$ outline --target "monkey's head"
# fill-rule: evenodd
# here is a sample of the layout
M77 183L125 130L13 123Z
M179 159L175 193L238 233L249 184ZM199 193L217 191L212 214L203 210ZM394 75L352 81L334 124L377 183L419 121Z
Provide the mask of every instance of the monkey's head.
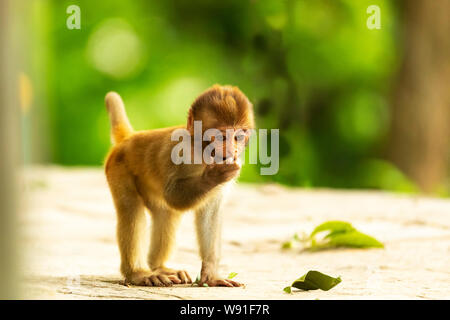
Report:
M223 160L236 160L245 148L248 143L254 124L253 106L249 100L237 87L214 85L199 96L192 105L189 111L187 126L187 130L194 135L194 121L201 121L202 125L202 135L211 136L211 141L214 146L213 155L216 159Z

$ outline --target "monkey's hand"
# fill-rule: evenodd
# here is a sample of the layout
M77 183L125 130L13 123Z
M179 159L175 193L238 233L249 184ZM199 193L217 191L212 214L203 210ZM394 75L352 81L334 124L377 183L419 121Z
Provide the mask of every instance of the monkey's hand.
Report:
M159 267L153 270L155 273L160 274L168 276L174 276L178 278L181 282L179 283L184 284L192 283L192 281L189 275L186 271L182 270L177 270L165 267Z
M199 286L204 286L204 284L206 284L210 287L224 286L227 287L239 287L244 285L230 279L225 279L217 276L216 273L215 269L214 264L207 263L203 263L202 266L201 274L199 283Z
M175 275L167 275L162 272L154 271L148 271L145 270L133 272L130 276L126 278L125 283L140 286L171 286L174 284L180 284L181 280Z
M240 168L241 168L239 164L235 163L227 164L229 163L223 163L217 164L207 165L203 174L203 178L209 183L216 185L224 183L236 177L239 173Z
M224 286L227 287L239 287L244 285L240 283L230 279L226 279L207 274L203 273L202 272L201 277L199 282L199 286L204 286L202 285L206 284L210 287Z

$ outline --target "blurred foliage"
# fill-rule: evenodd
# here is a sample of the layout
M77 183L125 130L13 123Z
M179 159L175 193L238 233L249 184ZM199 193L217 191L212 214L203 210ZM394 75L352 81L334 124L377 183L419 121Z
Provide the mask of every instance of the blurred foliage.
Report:
M333 187L365 187L414 192L415 186L392 165L382 159L390 116L389 92L398 63L396 9L389 0L239 0L217 1L198 0L134 1L73 1L34 1L30 26L33 37L30 57L40 68L27 70L41 89L37 95L48 116L49 157L47 161L64 165L101 165L110 145L109 126L103 100L106 91L115 90L123 96L131 123L138 130L156 128L184 123L189 106L197 95L214 83L238 85L254 104L258 128L280 128L280 170L276 176L261 176L257 165L245 165L240 181L274 181L292 186ZM81 7L81 30L66 29L66 7L75 3ZM370 30L366 27L367 7L374 4L380 6L382 23L381 30Z

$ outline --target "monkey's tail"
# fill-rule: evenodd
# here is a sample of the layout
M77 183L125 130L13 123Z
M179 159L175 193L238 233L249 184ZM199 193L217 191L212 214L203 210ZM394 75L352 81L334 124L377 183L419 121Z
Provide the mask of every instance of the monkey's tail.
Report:
M111 139L114 144L118 144L133 133L133 129L130 123L126 114L124 104L119 94L115 92L108 92L105 97L105 102L107 110L109 114L111 126Z

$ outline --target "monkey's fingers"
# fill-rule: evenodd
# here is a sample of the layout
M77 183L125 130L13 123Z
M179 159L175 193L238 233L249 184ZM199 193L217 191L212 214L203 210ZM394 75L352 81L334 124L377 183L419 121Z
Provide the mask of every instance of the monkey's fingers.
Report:
M233 287L233 284L231 283L227 280L223 279L218 279L220 280L216 280L216 286L220 286Z
M225 163L221 164L216 164L215 167L223 171L232 171L239 170L240 168L240 166L238 164L234 163Z
M185 271L182 270L178 272L178 278L182 281L180 282L184 284L187 283L192 283L192 281L189 275L186 271Z
M216 280L211 280L207 282L208 286L212 286L210 287L216 286L235 287L240 287L241 285L240 283L227 279L214 279Z
M150 279L146 277L144 279L143 277L142 283L141 283L138 285L152 286L152 283Z
M182 283L180 279L176 276L174 275L171 275L167 276L163 276L166 278L170 281L171 281L171 285L173 283L178 284Z
M192 283L193 282L191 278L187 272L186 275L188 279L188 283Z
M240 283L229 279L225 280L230 283L235 287L239 287L244 285Z
M157 286L160 287L164 286L171 285L171 283L169 284L167 284L160 280L160 277L159 277L155 275L154 275L150 277L150 280L153 286Z
M216 286L220 286L233 287L233 284L229 283L227 280L223 280L222 279L214 281L216 282L215 284Z
M219 167L218 166L217 172L220 177L219 180L226 181L230 180L238 174L240 168L233 165L230 165L226 164L226 165Z

